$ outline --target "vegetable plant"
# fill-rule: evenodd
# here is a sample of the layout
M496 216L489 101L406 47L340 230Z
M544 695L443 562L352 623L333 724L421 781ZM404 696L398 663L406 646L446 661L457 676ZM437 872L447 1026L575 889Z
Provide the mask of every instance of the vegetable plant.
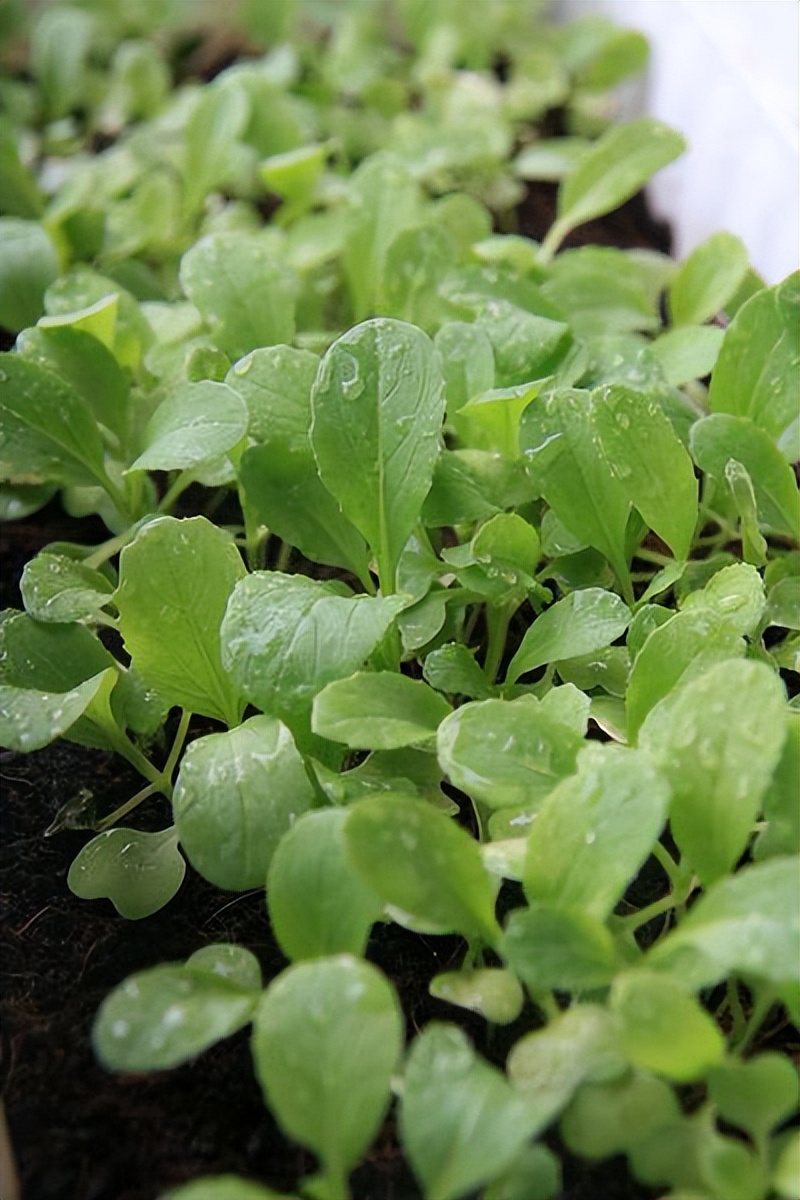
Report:
M93 168L77 157L64 188L46 203L33 171L13 160L4 272L30 280L1 320L18 338L0 360L5 516L32 513L59 489L71 512L102 514L112 536L100 546L53 543L27 564L20 585L25 610L2 614L0 740L26 754L60 738L118 752L142 774L142 789L99 818L68 874L71 891L141 920L173 898L189 865L223 890L265 888L269 922L290 965L266 983L252 952L226 942L124 979L102 1004L92 1035L101 1062L123 1072L172 1068L252 1023L253 1067L275 1120L319 1162L297 1189L315 1200L344 1200L349 1178L394 1104L404 1152L425 1197L557 1197L562 1184L551 1133L587 1160L623 1154L634 1177L678 1200L764 1200L797 1195L797 1075L789 1058L761 1045L767 1021L798 1022L798 590L798 275L766 288L735 237L716 234L679 266L664 256L562 244L574 228L619 206L683 149L679 134L647 118L599 130L589 100L643 61L639 38L594 26L520 50L521 6L500 0L490 7L494 43L512 58L508 83L490 77L479 31L443 2L399 4L407 50L382 41L374 6L353 5L311 85L299 67L310 46L289 43L170 100L159 56L125 41L83 131L139 120ZM423 936L461 935L462 963L430 980L443 1015L407 1041L394 985L368 958L374 929L389 920ZM104 16L90 6L45 10L34 43L42 145L57 134ZM491 226L523 179L559 176L556 219L540 243ZM504 1063L487 1062L456 1023L461 1009L515 1032ZM260 1184L220 1177L170 1191L174 1200L274 1196ZM575 129L561 148L540 137L521 147L519 127L563 103ZM174 515L196 482L234 506L233 521ZM157 792L171 801L173 824L157 832L139 830L130 814ZM272 223L262 225L254 202L264 188L281 200ZM70 50L59 72L48 55L63 24ZM174 215L154 244L150 203ZM641 904L636 881L658 875L657 895ZM334 98L352 77L357 118ZM288 37L292 5L268 18ZM81 206L99 180L98 208Z

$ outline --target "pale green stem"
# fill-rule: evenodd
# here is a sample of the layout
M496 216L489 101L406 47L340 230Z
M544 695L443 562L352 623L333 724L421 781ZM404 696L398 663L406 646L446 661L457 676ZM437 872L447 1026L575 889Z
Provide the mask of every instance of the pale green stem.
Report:
M495 682L505 648L509 624L515 608L508 605L499 604L487 606L486 619L488 634L488 641L484 671L491 684Z
M161 790L155 783L150 783L97 824L96 828L97 832L102 832L114 825L151 795Z

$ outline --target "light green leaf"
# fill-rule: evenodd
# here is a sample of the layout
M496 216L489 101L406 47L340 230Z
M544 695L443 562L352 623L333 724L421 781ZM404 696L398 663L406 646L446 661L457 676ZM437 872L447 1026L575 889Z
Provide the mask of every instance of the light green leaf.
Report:
M507 1024L517 1019L523 1007L524 995L518 979L508 970L497 968L472 968L438 973L431 981L428 992L435 998L468 1010L478 1012L493 1024Z
M543 1028L519 1038L508 1057L507 1068L512 1084L520 1090L535 1118L537 1132L545 1129L566 1105L583 1082L592 1079L600 1080L617 1078L628 1069L617 1043L615 1022L607 1010L595 1005L577 1003L556 1017Z
M5 216L0 218L0 311L0 325L14 333L34 324L42 314L45 291L58 274L59 266L54 246L41 224L37 221Z
M71 324L63 328L44 326L41 322L36 328L24 330L18 340L16 349L26 357L37 362L57 375L82 398L94 414L97 421L101 423L125 444L127 432L130 387L125 374L111 350L96 336Z
M398 233L418 223L422 198L419 187L400 158L386 151L382 151L368 157L352 175L348 183L348 191L352 207L349 228L342 256L344 269L351 293L356 320L360 321L376 310L376 304L383 282L386 257L390 245Z
M427 654L423 666L423 675L427 682L438 691L448 695L462 695L472 699L482 700L491 697L492 689L483 671L476 661L471 651L461 643L449 643Z
M533 1132L534 1121L524 1100L510 1086L502 1074L476 1055L464 1033L455 1026L434 1022L415 1040L406 1066L400 1115L401 1134L411 1165L429 1200L454 1200L493 1180L510 1166Z
M110 602L114 587L105 575L66 555L42 552L26 564L20 584L20 589L26 610L35 620L60 623L89 619Z
M64 736L86 711L95 697L117 675L113 668L108 668L65 692L51 692L7 684L0 685L0 743L7 749L25 753L39 749Z
M247 515L255 525L264 525L312 561L348 568L366 584L371 581L366 543L359 532L343 514L339 505L320 481L315 462L308 442L302 447L284 444L277 437L268 443L252 447L243 455L239 469L239 482Z
M708 1081L710 1097L723 1119L761 1140L796 1111L799 1091L797 1070L787 1057L775 1052L766 1051L746 1061L731 1058L717 1066L710 1074Z
M699 609L712 610L730 628L743 635L752 635L761 620L766 604L763 581L760 574L752 565L745 563L734 563L717 571L703 588L689 593L684 599L681 606L685 611Z
M347 1193L346 1178L376 1134L390 1100L390 1083L402 1047L402 1019L392 987L375 968L346 954L290 967L269 986L256 1011L253 1046L256 1071L268 1104L286 1134L312 1149L321 1161L320 1195L339 1196Z
M570 1150L584 1158L601 1159L629 1150L664 1127L672 1125L680 1113L677 1097L671 1087L664 1081L648 1073L634 1072L624 1077L602 1083L583 1083L563 1116L560 1126L561 1135Z
M204 1050L241 1029L250 1021L258 999L258 992L208 970L178 965L162 965L134 974L107 996L100 1007L92 1033L94 1050L107 1069L129 1072L161 1070L189 1061Z
M86 60L96 31L95 20L91 14L76 7L64 5L38 14L31 36L31 69L40 89L45 119L51 121L67 116L72 108L83 98L86 86Z
M674 325L701 325L721 312L737 293L749 270L748 252L741 239L730 233L719 232L712 235L696 248L681 265L672 280L669 293L669 304Z
M296 739L310 736L310 715L313 698L326 684L349 676L361 667L387 632L404 602L398 597L379 598L343 595L341 589L300 576L285 575L279 572L258 572L241 581L231 598L222 627L223 662L250 703L288 723Z
M185 964L188 969L207 971L254 991L260 991L262 986L262 975L258 960L252 952L238 945L230 943L212 943L201 948L190 955Z
M652 342L650 350L661 368L668 383L675 387L680 387L694 380L706 378L715 367L725 334L723 329L713 326L701 326L688 325L666 331Z
M494 387L495 365L491 342L481 326L461 321L450 321L443 324L436 333L434 341L445 383L447 411L450 416L458 411L473 397L489 391Z
M17 354L3 353L0 357L0 415L4 429L0 441L0 479L24 482L54 481L65 484L92 485L106 481L103 463L103 449L95 418L85 401L66 383L37 363Z
M730 871L744 850L771 777L779 761L786 732L784 717L785 691L779 678L763 663L737 660L719 663L666 698L651 710L640 731L639 745L658 766L672 787L670 818L673 837L706 886Z
M618 975L612 984L609 1003L610 1009L619 1019L619 1032L621 1047L634 1065L683 1083L703 1078L723 1057L725 1044L722 1034L710 1015L677 982L645 969L637 969Z
M664 825L671 791L664 777L653 768L643 754L614 747L604 755L585 752L577 775L560 783L542 805L528 835L528 850L523 883L529 900L577 908L601 921L606 919L649 854Z
M222 383L204 380L179 386L159 405L149 422L144 434L145 450L131 465L130 470L167 470L191 468L230 450L245 437L248 422L246 405L236 392Z
M787 629L800 630L800 579L795 575L778 580L770 589L767 601L766 616L768 625L781 627Z
M800 537L800 506L796 481L791 467L776 446L772 436L747 418L716 413L697 422L690 434L691 453L700 468L720 481L725 478L728 460L734 459L743 465L750 476L760 521L771 528L796 538Z
M797 781L800 776L800 713L786 713L787 732L781 756L763 798L763 815L768 825L759 835L753 850L754 857L759 860L778 855L800 853L800 807L797 803Z
M240 891L264 885L270 861L279 841L298 816L313 806L315 793L288 729L273 717L255 716L228 732L208 735L192 742L183 757L173 796L173 814L181 844L194 869L219 887Z
M276 345L254 350L232 366L224 381L242 396L247 406L249 415L249 434L258 442L275 443L287 449L310 452L308 435L311 419L310 395L319 363L319 355L285 345Z
M171 1189L160 1197L160 1200L294 1200L294 1198L231 1175L218 1175L205 1177Z
M586 655L605 648L623 634L631 619L630 610L616 594L600 588L588 588L571 593L539 615L526 633L508 668L506 683L514 683L523 675L547 663Z
M144 527L132 543L124 548L120 560L120 584L114 598L119 611L119 628L140 676L170 703L233 725L238 723L243 704L236 687L220 662L220 625L235 582L245 576L245 568L229 534L200 517L181 520L164 516ZM202 603L198 603L197 580L203 580Z
M679 559L687 558L697 517L697 487L690 459L661 408L654 400L619 384L588 392L560 389L528 407L521 422L520 441L531 480L570 532L602 553L610 562L624 587L628 582L626 531L631 508L637 509L648 525L664 539Z
M437 733L437 751L441 767L454 785L493 809L523 805L537 806L561 780L573 773L577 754L582 745L588 719L589 701L584 696L574 718L558 707L558 694L567 688L579 700L580 694L570 685L552 690L542 702L528 695L513 701L494 699L463 705L443 721Z
M573 170L590 147L589 139L578 136L565 136L556 138L538 140L523 149L513 161L512 168L518 177L527 180L554 182L559 182Z
M392 906L396 920L401 915L435 928L436 932L459 932L469 937L479 937L491 945L496 942L499 932L494 916L494 897L491 879L483 864L477 843L448 817L413 795L398 793L363 800L352 806L344 831L351 860L366 882L385 903Z
M388 750L429 740L434 737L441 721L452 711L449 704L426 683L392 672L385 671L374 673L357 673L351 677L328 684L313 700L312 729L317 734L357 749Z
M778 442L781 450L791 462L800 457L800 428L796 400L800 385L800 324L798 310L800 303L800 276L796 273L775 287L759 291L739 309L727 330L719 358L712 377L708 401L712 412L748 418Z
M577 226L613 210L630 198L659 170L679 156L686 146L681 135L655 119L645 117L630 122L611 126L578 161L574 168L566 177L559 190L556 221L542 245L549 253L553 252L569 232Z
M742 868L735 875L718 880L695 904L679 926L648 952L647 964L674 974L682 986L698 989L712 985L732 974L742 974L770 981L779 986L800 981L800 861L797 856L785 856Z
M773 1170L772 1183L782 1200L793 1200L794 1196L800 1192L800 1131L795 1130L787 1135L786 1139L783 1143L776 1163Z
M496 388L468 399L458 412L450 418L462 447L502 455L510 461L519 457L519 427L522 413L538 395L547 381L543 379L502 388Z
M447 230L440 225L432 222L401 231L390 243L386 253L383 278L378 311L410 322L427 331L437 326L448 307L438 292L438 284L457 256L457 246Z
M382 903L354 870L347 857L344 827L348 814L346 810L336 808L305 813L281 839L270 864L267 881L267 899L271 924L282 950L292 960L318 958L341 953L363 955L371 927L382 915Z
M530 907L514 910L507 924L499 951L515 973L533 993L541 989L575 992L603 987L611 980L617 968L617 958L612 937L605 926L582 911L543 904L535 904Z
M362 533L376 556L383 592L393 591L398 559L419 518L421 507L431 484L434 464L440 451L440 432L444 411L443 384L431 341L411 324L387 319L375 319L358 326L338 339L323 358L312 393L313 420L310 437L322 482L341 505L343 512ZM351 467L355 460L360 464L357 473Z
M278 258L270 243L263 236L244 233L213 233L195 243L181 260L180 279L186 295L205 317L216 343L232 360L240 358L256 348L292 342L295 330L294 313L297 281L292 270Z
M726 662L742 657L745 649L737 628L735 607L731 606L732 622L727 622L726 615L713 603L706 605L700 599L685 611L673 614L651 630L635 657L629 680L626 702L629 734L634 737L650 711L682 682L686 682L719 662ZM702 596L702 592L689 594Z
M191 113L186 127L185 146L185 206L189 213L201 208L207 193L220 185L231 169L236 142L244 132L251 111L244 88L210 86L200 90L198 100Z
M81 899L109 898L120 915L132 920L144 918L158 911L174 897L183 882L186 865L177 848L177 835L173 826L152 834L128 828L116 827L98 835L85 845L71 864L67 878L69 889Z

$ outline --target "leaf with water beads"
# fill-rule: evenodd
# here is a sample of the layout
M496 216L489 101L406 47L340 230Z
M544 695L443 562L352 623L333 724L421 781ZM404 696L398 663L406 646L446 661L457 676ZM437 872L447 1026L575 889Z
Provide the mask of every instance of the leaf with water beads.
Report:
M83 899L109 898L121 916L134 920L146 917L162 908L178 892L184 877L186 865L178 850L177 831L172 827L153 833L118 827L99 834L83 847L71 865L67 879L71 892Z

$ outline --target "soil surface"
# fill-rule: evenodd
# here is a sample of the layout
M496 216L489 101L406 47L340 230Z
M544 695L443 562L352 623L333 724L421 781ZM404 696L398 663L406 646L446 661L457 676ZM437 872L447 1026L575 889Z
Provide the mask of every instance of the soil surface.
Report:
M110 989L132 972L167 961L183 960L205 943L230 941L247 947L260 958L266 982L287 965L270 932L262 891L236 895L221 892L189 870L181 891L163 911L139 923L122 920L107 901L85 902L74 898L65 884L69 864L86 840L86 832L68 831L42 836L60 808L86 786L107 812L138 790L139 776L114 756L61 743L29 756L5 753L0 757L2 860L2 1088L24 1200L154 1200L172 1185L206 1174L234 1172L287 1192L314 1166L311 1156L283 1136L264 1106L252 1066L246 1031L209 1050L195 1062L169 1072L111 1077L94 1061L89 1035L97 1008ZM428 997L428 984L434 973L459 964L464 947L459 938L422 937L391 925L375 927L367 957L387 973L399 993L411 1035L433 1018L459 1021L488 1059L502 1065L513 1041L537 1023L532 1007L511 1027L489 1030L483 1021ZM4 570L2 607L20 607L17 585L25 562L44 545L57 539L99 544L108 534L98 520L70 520L54 502L34 517L0 528ZM412 1200L421 1194L400 1152L391 1110L380 1135L352 1181L354 1200ZM562 1153L565 1200L648 1200L658 1193L631 1182L622 1158L590 1165ZM669 250L668 230L652 221L639 197L610 217L582 228L570 241ZM555 187L532 186L518 214L520 231L539 239L554 219ZM159 829L171 820L166 802L151 801L143 818ZM660 881L645 873L637 883L639 905ZM504 897L509 908L520 902L510 887Z

